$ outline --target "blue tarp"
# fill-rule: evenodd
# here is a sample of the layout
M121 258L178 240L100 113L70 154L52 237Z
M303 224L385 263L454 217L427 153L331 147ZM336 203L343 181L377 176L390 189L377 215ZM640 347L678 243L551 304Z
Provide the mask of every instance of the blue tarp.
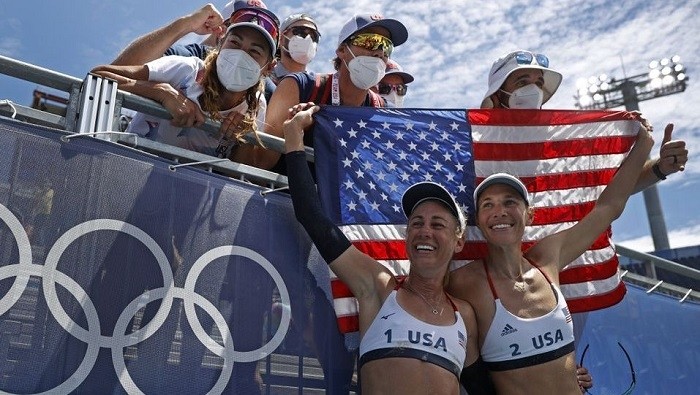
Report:
M636 386L633 394L696 394L700 392L700 375L697 370L700 365L700 304L688 302L680 303L678 299L659 294L650 294L636 286L627 284L628 291L622 302L612 307L587 314L580 338L577 342L577 354L579 358L585 347L589 345L583 364L591 371L594 379L593 394L621 394L627 389L632 379L629 363L618 343L628 352L636 375Z

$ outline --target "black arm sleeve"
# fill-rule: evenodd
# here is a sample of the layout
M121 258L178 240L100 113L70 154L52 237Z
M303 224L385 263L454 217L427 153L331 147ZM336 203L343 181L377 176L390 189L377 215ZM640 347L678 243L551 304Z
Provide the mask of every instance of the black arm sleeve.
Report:
M476 361L467 367L464 367L460 375L460 382L467 391L468 395L497 395L489 373L483 360L479 357Z
M286 159L289 187L296 218L305 229L316 246L323 258L329 263L333 261L351 246L350 242L338 227L327 217L322 208L311 173L307 164L305 152L301 151L295 151L286 154Z

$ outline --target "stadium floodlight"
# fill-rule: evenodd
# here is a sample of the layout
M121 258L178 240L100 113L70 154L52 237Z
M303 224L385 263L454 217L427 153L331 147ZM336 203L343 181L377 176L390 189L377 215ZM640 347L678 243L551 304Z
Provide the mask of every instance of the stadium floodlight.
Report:
M670 58L665 58L649 62L649 71L644 73L618 80L604 74L586 79L580 79L577 83L577 93L574 97L576 107L582 109L607 109L622 106L628 107L642 101L677 93L683 92L687 86L688 76L679 56L677 55Z
M604 74L579 80L577 84L577 92L574 96L576 107L583 110L598 109L609 109L622 106L629 111L639 111L639 102L655 98L683 92L686 88L689 78L679 56L650 61L648 65L649 71L644 73L621 79L617 79ZM670 249L667 232L658 194L656 187L652 186L643 191L648 218L655 250Z

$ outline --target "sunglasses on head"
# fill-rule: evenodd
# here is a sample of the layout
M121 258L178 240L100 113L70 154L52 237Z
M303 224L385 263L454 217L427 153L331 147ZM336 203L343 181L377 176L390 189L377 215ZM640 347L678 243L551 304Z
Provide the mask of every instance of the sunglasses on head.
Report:
M533 64L533 60L535 60L537 64L548 69L549 65L549 61L548 57L542 54L534 54L530 52L524 51L519 51L511 54L509 58L514 58L517 64L522 65L529 65ZM502 63L500 67L499 67L491 73L494 74L504 67L508 63L508 59Z
M261 27L272 36L273 40L277 41L279 34L279 24L277 20L268 14L254 9L241 9L241 10L234 12L229 19L229 26L238 23L252 23Z
M546 55L540 54L534 54L530 52L520 51L521 52L516 52L514 56L518 64L532 64L533 57L539 65L543 67L549 67L549 60Z
M636 384L636 373L629 354L620 342L616 342L624 354L627 360L630 369L631 375L631 381L628 388L621 395L628 395L632 394ZM589 348L590 344L587 344L585 347L580 359L579 366L584 366L584 359ZM593 395L586 388L585 393L591 395Z
M402 96L406 95L408 87L406 84L389 84L379 83L377 87L379 94L386 95L390 94L392 90L396 91L398 96Z
M317 31L309 27L301 26L296 26L289 29L287 31L291 31L292 35L297 36L304 38L308 36L309 35L311 35L312 40L317 43L318 43L319 39L319 36Z
M393 44L390 39L379 34L371 33L363 33L355 35L349 37L346 42L352 45L367 49L372 51L377 50L382 50L385 56L389 58L393 50Z

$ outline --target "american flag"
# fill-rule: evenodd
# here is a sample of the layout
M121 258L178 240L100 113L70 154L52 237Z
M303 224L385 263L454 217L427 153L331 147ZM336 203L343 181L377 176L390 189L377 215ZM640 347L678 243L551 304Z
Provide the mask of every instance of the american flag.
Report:
M460 331L458 329L458 342L460 346L466 350L467 348L466 336Z
M627 112L597 111L388 109L332 107L328 106L317 113L314 139L316 170L319 192L325 210L357 248L375 258L399 276L406 276L409 267L404 242L406 219L401 209L400 199L404 190L415 182L433 181L444 185L468 214L473 213L472 195L475 185L490 174L504 171L520 177L531 194L531 204L535 209L535 223L525 231L524 248L546 235L570 227L587 213L634 143L638 125ZM625 289L618 273L618 261L608 232L600 236L590 249L561 272L560 279L571 312L583 312L611 306L623 299ZM331 293L341 332L349 333L358 331L357 304L348 288L331 272ZM470 222L465 249L454 259L453 269L485 255L486 243L478 229Z

